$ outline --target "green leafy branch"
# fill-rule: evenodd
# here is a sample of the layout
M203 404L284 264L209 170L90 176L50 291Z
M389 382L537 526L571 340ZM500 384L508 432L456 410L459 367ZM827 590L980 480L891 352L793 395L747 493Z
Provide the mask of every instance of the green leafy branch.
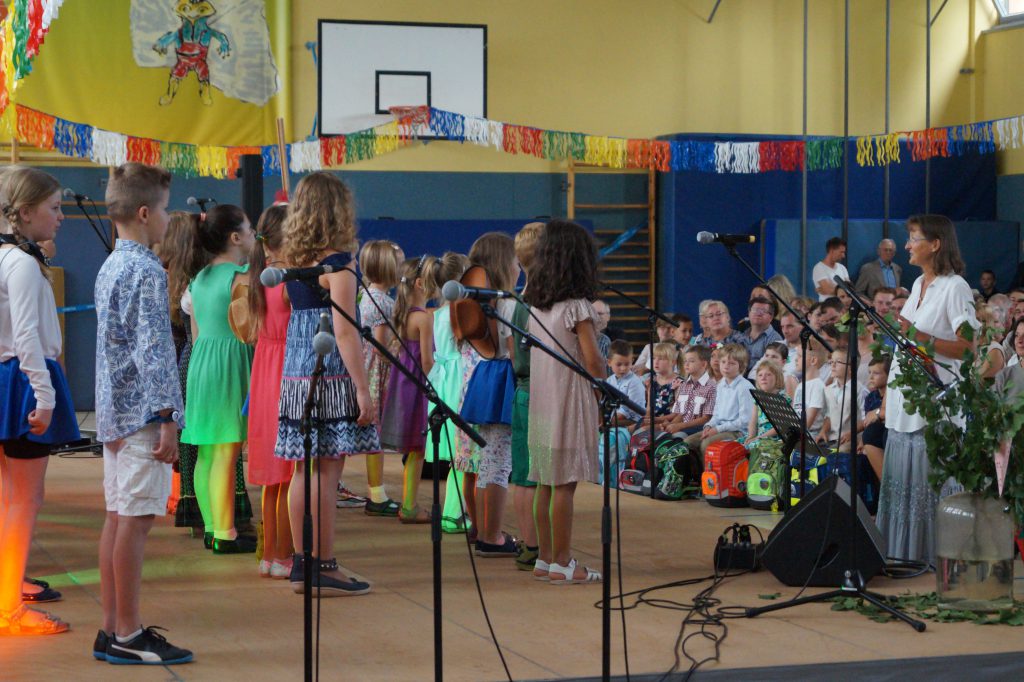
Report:
M1003 440L1014 439L1002 497L1013 506L1018 523L1024 520L1024 440L1021 432L1024 427L1024 396L1011 403L980 376L976 368L974 348L968 348L963 357L957 381L942 391L935 386L926 372L904 352L897 358L901 373L891 384L892 388L902 391L906 397L905 407L909 413L922 415L926 422L925 437L931 470L930 481L937 490L951 476L968 490L992 497L998 497L997 477L994 456ZM966 322L959 330L961 337L973 343L976 331ZM934 357L934 343L929 341L922 350L927 357ZM915 331L912 327L908 333L912 339Z

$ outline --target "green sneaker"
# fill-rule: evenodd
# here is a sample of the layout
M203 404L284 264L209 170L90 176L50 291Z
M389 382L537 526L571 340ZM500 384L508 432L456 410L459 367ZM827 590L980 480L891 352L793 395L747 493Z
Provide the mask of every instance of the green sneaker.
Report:
M528 547L522 540L516 541L516 548L517 552L515 561L517 569L525 571L533 571L537 559L539 555L539 547Z

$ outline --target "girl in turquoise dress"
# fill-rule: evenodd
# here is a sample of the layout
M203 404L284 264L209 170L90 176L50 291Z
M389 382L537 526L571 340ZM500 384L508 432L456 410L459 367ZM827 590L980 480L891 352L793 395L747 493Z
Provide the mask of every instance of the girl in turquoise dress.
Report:
M451 318L448 302L434 311L433 333L434 345L434 364L428 376L440 399L453 409L458 409L462 394L462 383L463 371L461 355L451 327ZM460 493L463 482L463 473L450 466L446 487L442 517L442 530L451 533L466 532L468 523ZM447 252L442 256L426 266L424 276L430 288L428 294L436 299L445 282L461 279L469 260L462 254ZM426 446L426 461L433 463L438 460L451 462L456 446L456 428L449 422L441 431L440 448L435 452L432 437L428 434Z
M180 441L198 446L198 457L194 475L196 496L205 526L206 536L216 554L252 553L257 549L253 538L239 536L236 530L234 509L235 469L247 431L247 421L241 412L248 391L253 353L252 347L237 340L229 325L228 314L233 286L244 283L248 267L243 265L255 243L255 234L245 213L237 206L219 205L203 216L196 216L199 246L215 256L189 285L192 313L191 320L194 343L188 369L185 425Z

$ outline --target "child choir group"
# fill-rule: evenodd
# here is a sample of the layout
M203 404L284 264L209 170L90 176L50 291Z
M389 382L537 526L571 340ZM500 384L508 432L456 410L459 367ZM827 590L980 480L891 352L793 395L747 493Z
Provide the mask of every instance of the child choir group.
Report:
M203 214L167 213L171 175L161 168L131 162L113 170L106 191L107 208L120 238L96 278L96 430L103 449L106 518L98 550L103 621L92 651L94 658L120 664L168 664L192 661L192 652L170 644L139 612L144 543L155 518L176 504L176 525L190 527L214 555L256 552L240 456L247 443L249 483L262 486L262 548L259 576L289 580L294 591L303 591L302 522L306 471L303 412L317 362L313 339L326 322L337 345L325 356L311 421L314 590L321 596L365 595L372 586L340 569L334 550L336 509L353 501L340 479L347 455L365 455L368 498L360 502L366 514L418 525L432 520L417 500L423 461L450 462L441 526L446 532L468 533L478 556L514 558L516 567L553 586L601 582L602 575L571 556L574 492L579 481L597 481L601 470L597 398L588 381L528 343L508 325L487 321L474 301L430 305L446 281L509 291L524 277L523 300L500 299L497 313L623 391L645 414L622 408L613 416L616 439L654 425L702 455L717 440L739 440L749 449L778 436L751 396L751 388L783 395L807 416L812 436L840 452L864 452L883 485L878 520L893 556L928 559L934 493L927 495L923 429L885 389L898 368L873 355L871 328L858 337L861 365L853 368L836 322L849 302L838 296L815 302L796 296L788 282L777 282L783 294L836 349L830 356L814 340L800 359L799 324L758 287L750 295L747 318L734 327L724 302L701 301L699 336L685 314L658 328L660 342L644 348L635 362L629 343L606 337L607 307L600 301L596 244L585 229L564 219L525 225L516 236L487 232L464 254L409 257L391 240L357 243L353 196L337 175L318 171L301 179L289 204L269 207L254 228L241 208L222 204ZM27 605L61 598L48 584L24 576L49 452L80 435L61 365L61 336L44 245L54 239L63 217L58 180L37 169L10 167L0 177L4 226L0 238L0 634L56 634L70 628L62 619ZM954 333L961 321L977 324L950 221L923 215L909 220L911 262L924 270L904 306L891 308L901 326L935 338L939 356L953 364L968 344ZM369 329L412 375L428 379L440 398L477 429L487 445L480 447L449 423L435 446L426 433L430 404L414 382L393 367L330 303ZM266 267L307 267L332 266L316 281L265 288L258 277ZM389 499L383 480L384 451L405 455L401 501ZM884 315L898 292L882 287L873 302ZM509 496L520 538L502 529ZM857 434L848 420L851 400L858 406ZM170 498L174 463L180 480L178 494ZM918 510L908 519L893 512L904 507Z
M294 591L303 591L302 519L306 448L300 426L317 359L312 341L326 318L337 345L325 356L311 421L314 590L322 597L366 594L372 587L341 570L334 553L336 506L343 506L341 475L347 455L366 455L366 514L418 525L432 520L416 499L424 460L451 462L443 513L444 531L470 534L478 557L514 557L516 567L552 585L600 582L601 575L571 557L573 496L577 482L597 480L597 401L587 381L527 345L504 324L483 323L483 333L470 333L456 303L429 308L445 282L457 279L507 291L526 275L525 302L501 300L498 312L568 354L598 377L606 374L596 331L597 251L591 235L572 222L529 223L514 237L488 232L467 253L405 258L400 245L384 240L357 244L353 196L336 175L319 171L301 179L289 204L269 207L254 227L239 207L221 204L202 214L168 213L171 175L162 168L129 162L113 170L106 191L107 208L119 238L96 278L96 431L103 448L106 518L98 550L103 621L92 651L94 658L118 664L173 664L191 661L193 652L173 645L140 616L140 589L145 540L155 518L176 507L176 525L189 527L215 555L257 552L240 458L247 443L248 482L262 486L263 532L259 576L289 580ZM61 599L59 592L24 575L29 545L42 496L47 457L58 445L79 439L78 425L60 363L61 339L47 258L38 245L53 241L62 220L60 183L40 170L10 166L0 180L6 229L0 249L0 493L0 634L55 634L69 630L69 624L28 604ZM442 400L458 411L487 441L482 448L447 423L436 448L426 439L428 400L412 381L395 369L331 306L331 301L372 331L407 370L431 382ZM268 289L259 282L264 267L333 266L315 282L293 281ZM382 480L384 451L405 455L401 502L389 499ZM503 514L510 492L521 539L503 531ZM180 487L171 495L174 472Z

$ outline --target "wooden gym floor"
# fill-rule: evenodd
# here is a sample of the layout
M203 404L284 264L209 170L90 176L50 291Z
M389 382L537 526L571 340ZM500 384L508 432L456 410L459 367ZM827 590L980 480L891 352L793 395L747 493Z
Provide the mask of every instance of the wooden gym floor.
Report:
M0 680L294 680L302 675L302 602L286 582L258 578L254 556L214 556L165 517L150 535L144 576L143 613L146 623L167 627L170 641L195 651L195 663L169 668L118 667L92 660L90 651L101 618L96 553L103 518L102 463L97 459L52 458L47 480L47 493L30 558L30 575L50 580L66 598L46 607L72 624L72 632L54 637L0 638ZM339 509L337 555L344 567L374 584L370 596L323 600L321 617L320 673L323 680L425 680L433 676L431 552L429 526L405 526L392 519L369 518L358 509ZM905 667L905 659L1024 651L1024 628L929 623L923 635L900 623L876 624L857 614L832 612L827 605L814 604L752 619L729 620L720 660L700 668L711 677L730 680L729 669L851 662L888 662ZM554 587L531 579L508 559L476 559L483 593L513 679L587 678L600 675L600 612L594 605L601 593L599 585ZM769 513L715 509L700 501L671 503L621 495L623 578L625 591L711 574L711 556L717 535L736 520L771 527L776 519ZM448 680L504 680L505 676L482 615L463 535L444 535L444 670ZM684 612L643 606L627 612L630 669L634 676L664 673L674 664L673 648ZM600 487L584 483L576 494L575 555L591 566L600 568ZM782 600L796 593L765 572L728 579L714 595L727 605L765 605L758 595L780 591ZM876 578L869 587L882 593L933 591L934 575L904 581ZM620 616L613 611L612 673L624 674ZM345 479L356 491L365 489L363 461L354 457L346 466ZM397 456L386 461L386 480L392 496L400 492L401 464ZM657 596L687 602L706 584L660 591ZM710 644L694 641L693 651L702 656L712 653ZM430 487L424 480L419 499L427 504ZM764 679L757 672L744 671L746 679ZM515 531L511 508L505 526Z

